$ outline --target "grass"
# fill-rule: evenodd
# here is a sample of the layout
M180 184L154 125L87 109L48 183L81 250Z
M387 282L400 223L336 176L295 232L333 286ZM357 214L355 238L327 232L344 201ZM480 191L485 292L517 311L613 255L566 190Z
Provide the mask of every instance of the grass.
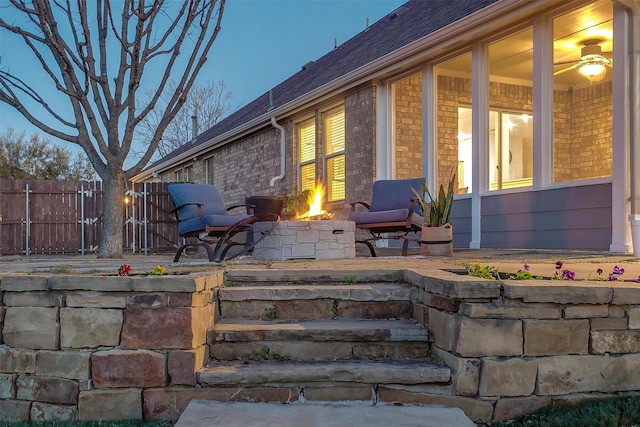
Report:
M584 427L629 427L640 426L640 395L583 402L574 405L566 405L544 408L518 420L498 423L491 426L499 427L573 427L577 426Z
M129 420L99 421L15 421L4 421L0 420L0 427L82 427L136 427L140 426L149 427L170 427L171 423L167 421L155 421Z

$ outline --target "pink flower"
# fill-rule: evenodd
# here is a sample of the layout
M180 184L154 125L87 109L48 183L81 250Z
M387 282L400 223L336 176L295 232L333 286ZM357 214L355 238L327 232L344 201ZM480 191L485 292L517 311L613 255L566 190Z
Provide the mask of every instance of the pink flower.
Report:
M613 273L615 275L623 275L625 270L623 268L619 268L616 264L616 266L614 266Z

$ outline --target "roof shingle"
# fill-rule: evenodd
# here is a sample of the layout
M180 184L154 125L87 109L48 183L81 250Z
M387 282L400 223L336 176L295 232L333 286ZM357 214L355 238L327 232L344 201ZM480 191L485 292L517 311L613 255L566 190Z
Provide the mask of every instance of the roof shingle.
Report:
M494 3L499 0L410 0L352 38L315 61L309 62L295 74L272 89L251 102L228 116L213 127L205 131L194 140L178 148L149 167L164 163L197 146L226 133L266 113L269 109L279 107L304 95L344 75L376 60Z

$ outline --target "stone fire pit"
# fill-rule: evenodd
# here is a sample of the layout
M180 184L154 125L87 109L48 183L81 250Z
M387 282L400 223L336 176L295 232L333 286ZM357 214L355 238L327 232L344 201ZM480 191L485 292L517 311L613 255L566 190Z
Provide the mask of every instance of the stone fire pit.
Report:
M351 221L319 220L300 221L281 221L272 232L272 233L256 245L253 251L253 258L260 260L277 260L281 261L293 259L313 259L317 260L355 258L355 223Z

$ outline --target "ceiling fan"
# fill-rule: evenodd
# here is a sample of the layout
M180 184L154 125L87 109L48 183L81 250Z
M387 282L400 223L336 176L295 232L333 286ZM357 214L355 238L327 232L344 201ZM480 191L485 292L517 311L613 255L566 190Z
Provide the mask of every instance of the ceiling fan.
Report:
M596 39L589 39L582 42L583 46L581 49L581 56L579 60L567 61L555 63L554 66L572 64L572 65L560 69L554 72L554 76L575 69L577 69L592 82L596 82L602 80L606 73L606 67L611 67L612 60L610 58L612 52L603 52L600 44L602 40Z

